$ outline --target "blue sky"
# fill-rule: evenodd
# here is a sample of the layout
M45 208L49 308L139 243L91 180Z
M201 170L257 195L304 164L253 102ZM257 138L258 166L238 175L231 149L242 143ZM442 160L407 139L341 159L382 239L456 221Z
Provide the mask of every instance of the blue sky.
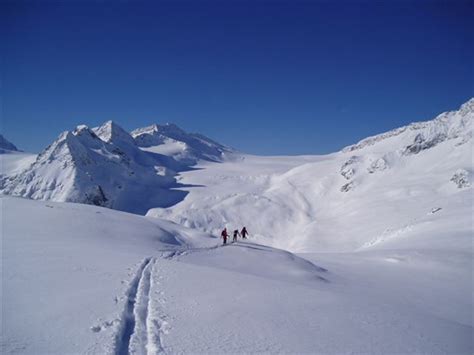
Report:
M249 1L120 1L7 1L0 4L2 67L2 97L1 130L7 138L24 150L38 152L54 140L59 133L83 123L93 127L111 118L128 130L154 123L172 122L189 131L198 132L243 151L258 154L315 154L335 151L362 138L415 121L430 119L442 111L455 109L474 95L472 2L446 1Z

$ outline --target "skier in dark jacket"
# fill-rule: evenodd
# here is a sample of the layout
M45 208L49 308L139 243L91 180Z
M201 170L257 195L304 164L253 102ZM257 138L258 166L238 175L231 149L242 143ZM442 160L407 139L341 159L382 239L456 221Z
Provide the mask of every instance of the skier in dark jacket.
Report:
M241 230L241 235L243 239L247 239L248 232L246 228L247 227L243 227L242 232Z
M238 230L236 230L238 229L234 230L233 235L233 242L236 242L237 240L237 238L240 234Z
M225 229L221 232L221 236L223 239L223 244L226 244L227 243L228 233L226 228L223 228Z

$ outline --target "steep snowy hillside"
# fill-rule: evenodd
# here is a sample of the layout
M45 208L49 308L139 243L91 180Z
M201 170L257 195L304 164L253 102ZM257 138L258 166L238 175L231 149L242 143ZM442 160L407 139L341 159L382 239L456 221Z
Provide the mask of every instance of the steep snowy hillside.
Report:
M0 134L0 154L6 153L14 151L18 151L17 147L6 139L4 136Z
M219 239L158 219L139 216L94 206L58 203L7 197L0 198L2 224L1 303L2 332L0 347L1 353L44 354L123 354L269 353L273 354L304 353L340 354L345 353L380 354L384 353L472 354L472 292L471 288L472 250L424 250L414 246L408 251L375 251L368 253L295 255L288 252L247 242L241 242L221 247Z
M472 99L457 111L445 113L428 122L413 124L363 141L340 152L324 156L302 157L267 157L245 156L241 160L219 164L202 163L199 170L182 173L180 183L204 186L203 188L190 188L189 193L183 202L166 209L158 208L150 211L148 215L164 217L188 226L215 233L227 225L232 229L246 225L255 240L292 251L344 251L383 247L389 242L393 245L413 236L426 234L426 246L436 243L442 238L451 238L453 243L468 247L472 241L472 122L474 115L474 100ZM439 235L440 226L451 233Z
M131 132L138 146L145 150L173 157L177 160L187 165L194 165L200 160L218 162L223 160L227 154L231 153L233 150L210 139L200 134L187 133L175 125L170 123L163 125L152 125L148 127L137 129Z
M344 152L356 151L377 144L378 148L387 146L393 143L395 148L402 149L402 153L406 155L412 154L416 154L423 150L431 148L447 140L458 139L457 144L459 145L464 144L470 141L472 137L472 123L474 108L474 98L471 98L469 101L462 105L458 111L446 112L441 114L431 121L421 122L417 122L382 134L367 138L354 145L344 148ZM400 147L400 143L406 144Z
M141 151L135 144L131 136L114 123L108 122L101 127L94 129L97 133L85 126L78 126L74 131L62 133L56 141L39 154L34 163L26 170L18 174L4 177L0 180L0 190L3 194L63 202L76 202L96 205L143 214L151 207L172 205L183 198L187 193L170 189L178 186L174 178L175 171L163 165L166 157Z
M36 159L37 155L28 153L18 152L14 152L10 151L9 154L0 154L0 179L10 175L18 174L28 168Z

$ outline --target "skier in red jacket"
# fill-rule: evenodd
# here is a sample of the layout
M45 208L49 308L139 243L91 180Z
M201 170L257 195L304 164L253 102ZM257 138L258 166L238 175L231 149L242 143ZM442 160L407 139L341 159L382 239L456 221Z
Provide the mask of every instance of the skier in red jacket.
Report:
M223 239L223 244L226 244L227 243L228 233L226 228L223 228L225 229L221 232L221 236Z

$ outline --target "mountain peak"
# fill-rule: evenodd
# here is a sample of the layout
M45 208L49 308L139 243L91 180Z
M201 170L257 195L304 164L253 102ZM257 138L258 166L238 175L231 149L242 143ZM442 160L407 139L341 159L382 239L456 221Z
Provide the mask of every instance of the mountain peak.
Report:
M131 133L137 145L143 148L154 152L172 156L177 160L188 165L192 165L196 164L198 160L217 161L221 161L226 153L233 150L208 138L200 134L188 133L173 123L166 123L162 125L155 124L135 130Z
M169 190L176 185L176 180L158 158L139 149L130 135L111 120L93 130L84 125L77 126L74 130L61 133L57 139L37 156L36 161L27 169L14 176L0 180L0 190L5 194L36 199L92 204L142 214L152 207L169 205L183 198L186 192ZM158 169L164 173L158 174Z
M105 142L114 144L118 144L123 143L135 145L134 141L131 135L127 132L120 126L112 120L107 121L99 127L94 128L93 130L97 136Z

